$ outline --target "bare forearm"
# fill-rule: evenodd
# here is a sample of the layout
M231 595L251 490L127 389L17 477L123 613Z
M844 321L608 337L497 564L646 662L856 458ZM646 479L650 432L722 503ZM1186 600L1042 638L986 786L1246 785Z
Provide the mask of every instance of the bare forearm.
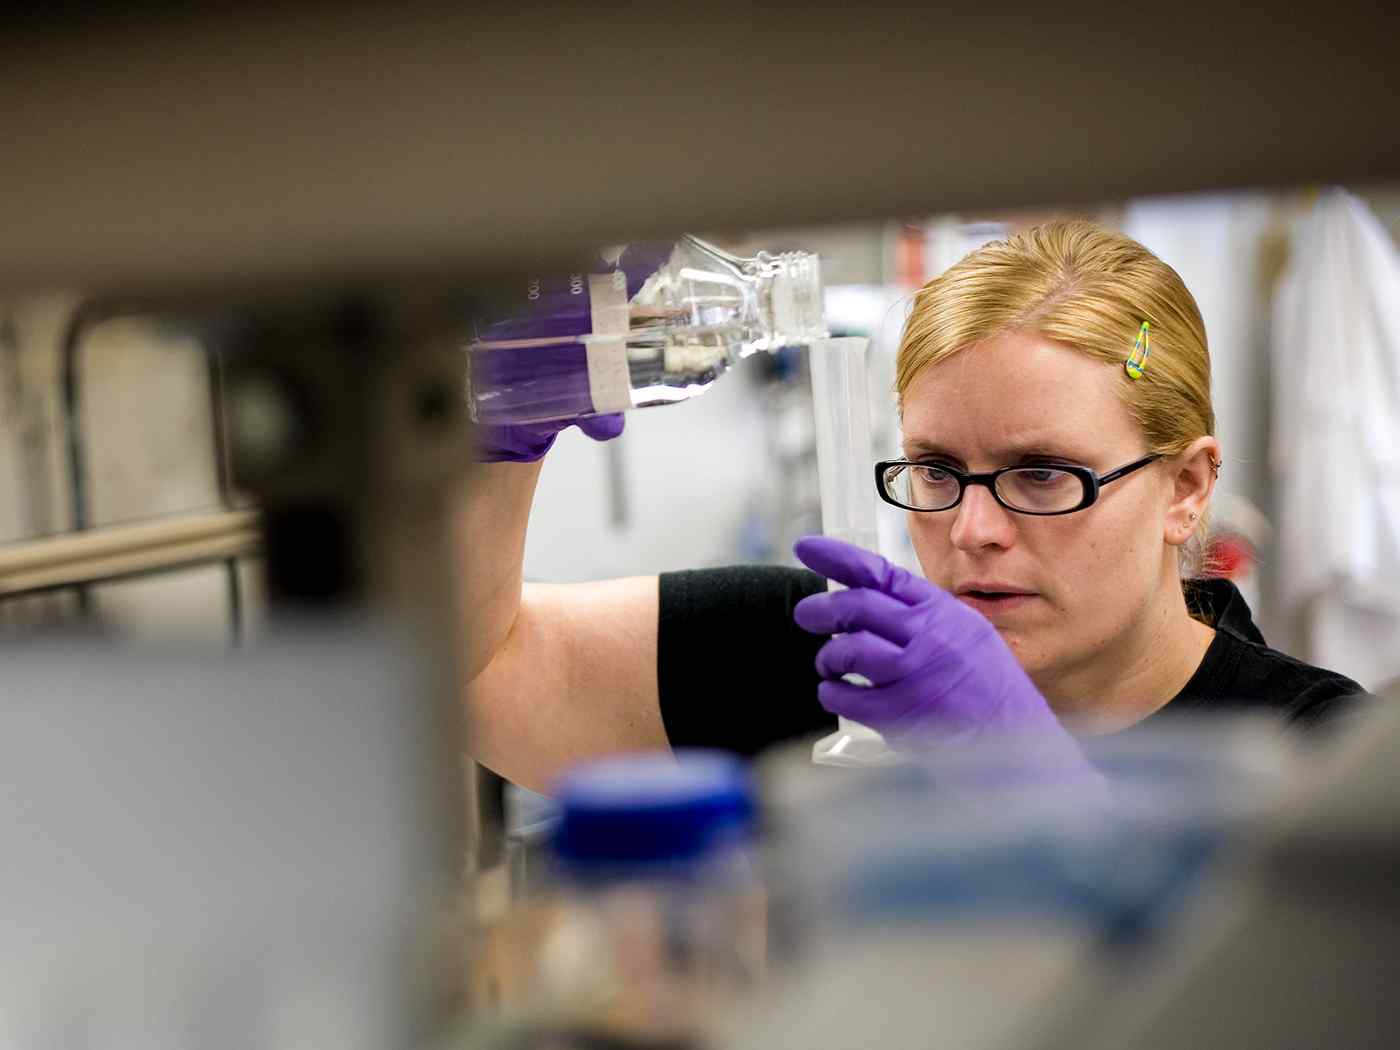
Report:
M473 470L457 501L455 521L460 593L464 602L463 615L464 670L469 681L481 672L503 645L519 615L522 586L524 548L529 514L539 476L541 463L508 463L481 464Z
M658 617L658 582L655 576L561 585L527 584L521 611L508 639L486 669L467 689L472 756L516 783L544 791L559 771L584 758L616 752L666 748L668 743L660 712L656 672Z

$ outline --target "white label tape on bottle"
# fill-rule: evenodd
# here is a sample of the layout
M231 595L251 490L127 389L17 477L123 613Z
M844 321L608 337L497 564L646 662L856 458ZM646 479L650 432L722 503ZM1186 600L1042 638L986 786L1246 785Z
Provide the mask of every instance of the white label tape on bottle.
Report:
M626 349L626 339L630 325L625 272L615 271L611 273L589 275L589 285L592 333L587 342L586 351L591 400L597 413L621 412L632 408L632 395Z

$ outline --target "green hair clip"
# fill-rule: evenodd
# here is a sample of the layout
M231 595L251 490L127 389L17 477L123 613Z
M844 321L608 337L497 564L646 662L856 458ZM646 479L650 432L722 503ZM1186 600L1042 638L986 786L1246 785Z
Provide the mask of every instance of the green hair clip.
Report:
M1124 369L1130 379L1136 380L1142 378L1150 350L1150 325L1149 321L1143 321L1130 354L1124 363Z

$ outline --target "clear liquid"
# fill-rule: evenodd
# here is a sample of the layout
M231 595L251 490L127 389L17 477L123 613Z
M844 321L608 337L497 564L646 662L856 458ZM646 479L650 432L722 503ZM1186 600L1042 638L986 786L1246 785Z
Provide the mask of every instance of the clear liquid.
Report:
M472 349L473 414L480 424L523 423L591 415L603 410L595 405L588 378L587 343L579 341L567 344L534 348ZM628 340L626 352L627 383L631 409L681 402L703 394L742 354L722 345Z

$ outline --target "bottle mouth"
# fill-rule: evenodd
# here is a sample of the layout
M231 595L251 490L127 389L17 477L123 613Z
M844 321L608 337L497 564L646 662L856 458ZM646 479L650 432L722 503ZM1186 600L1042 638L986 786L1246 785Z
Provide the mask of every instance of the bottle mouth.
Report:
M774 276L773 293L774 334L777 345L805 345L829 335L824 318L824 300L819 258L812 253L792 252L775 257L777 270Z

